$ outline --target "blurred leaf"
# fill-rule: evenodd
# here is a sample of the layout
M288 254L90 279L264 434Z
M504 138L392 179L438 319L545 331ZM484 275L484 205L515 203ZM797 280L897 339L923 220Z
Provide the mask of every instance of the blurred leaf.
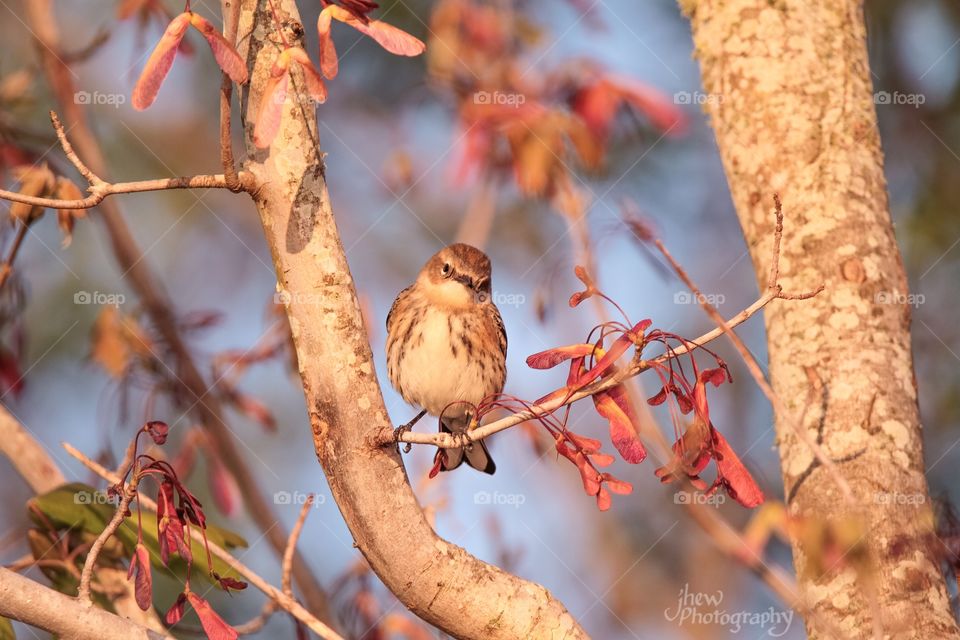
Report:
M45 559L52 560L63 559L60 545L48 535L36 529L29 529L27 533L27 541L35 560ZM78 580L64 567L57 567L49 565L41 565L37 568L48 578L55 589L63 593L74 594L79 586Z
M124 376L136 355L151 357L150 341L146 334L134 318L120 312L116 307L106 306L101 311L95 322L93 329L91 359L104 368L111 377L120 378Z
M28 503L44 514L54 527L81 530L93 535L99 535L114 514L115 508L104 501L104 494L83 483L69 483L40 496L31 499ZM144 509L141 514L143 526L143 542L149 552L151 562L157 570L168 571L160 559L156 513ZM227 550L248 545L241 535L208 523L206 530L208 540ZM135 511L118 528L116 535L123 545L129 558L134 553L138 542L137 527L137 515ZM201 543L191 538L190 543L196 571L213 584L218 584L212 577L206 553ZM221 576L239 579L239 575L220 559L213 557L213 570ZM171 558L169 571L182 578L186 575L187 564L178 556ZM43 527L43 521L32 513L33 520Z
M15 640L16 636L10 620L4 617L0 617L0 640Z
M68 483L49 492L30 499L27 504L45 515L52 524L59 529L78 529L96 534L103 530L115 511L113 506L103 503L102 493L83 483ZM38 525L45 526L44 522L31 512L31 516Z
M53 174L44 162L38 165L17 167L13 171L13 177L20 183L19 194L32 197L49 197L55 187L56 181ZM44 214L45 208L41 206L37 206L19 202L11 202L9 210L10 219L29 225Z

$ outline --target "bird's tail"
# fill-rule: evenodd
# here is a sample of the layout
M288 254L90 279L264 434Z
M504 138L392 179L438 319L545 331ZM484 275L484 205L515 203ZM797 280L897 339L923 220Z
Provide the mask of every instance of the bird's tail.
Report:
M441 471L450 471L456 469L466 460L467 464L477 470L491 475L496 471L496 466L483 441L482 440L469 443L463 447L438 449L435 459L439 459ZM469 420L446 418L440 421L440 432L451 433L466 432Z

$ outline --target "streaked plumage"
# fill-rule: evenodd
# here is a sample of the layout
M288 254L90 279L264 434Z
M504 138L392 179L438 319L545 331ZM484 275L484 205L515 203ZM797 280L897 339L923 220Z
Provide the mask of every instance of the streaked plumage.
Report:
M443 426L452 433L468 428L470 408L485 397L502 391L506 375L505 363L507 339L500 315L491 298L490 261L482 251L465 244L454 244L443 249L427 261L414 284L399 294L387 317L387 362L389 380L406 401L442 418ZM442 469L449 470L458 467L466 453L467 464L492 474L495 467L482 442L478 442L465 452L461 449L447 449Z

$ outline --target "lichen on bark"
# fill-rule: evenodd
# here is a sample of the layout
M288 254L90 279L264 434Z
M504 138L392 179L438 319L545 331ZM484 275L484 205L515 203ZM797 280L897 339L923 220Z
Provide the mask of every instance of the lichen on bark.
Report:
M772 303L765 311L771 384L793 415L837 464L855 493L854 505L846 503L829 472L816 464L807 446L798 438L783 415L776 418L777 439L791 515L837 522L861 519L872 575L855 577L850 570L808 576L806 550L794 541L794 559L812 615L806 620L810 638L829 638L834 628L854 638L873 637L876 622L892 638L958 637L958 632L930 540L932 516L923 463L921 432L910 341L907 283L890 216L867 54L862 4L854 0L725 0L699 0L680 3L690 19L704 86L711 99L706 102L734 202L760 283L764 282L769 264L772 195L779 192L786 214L780 277L786 289L805 290L826 282L826 291L803 304ZM907 505L895 496L913 496Z

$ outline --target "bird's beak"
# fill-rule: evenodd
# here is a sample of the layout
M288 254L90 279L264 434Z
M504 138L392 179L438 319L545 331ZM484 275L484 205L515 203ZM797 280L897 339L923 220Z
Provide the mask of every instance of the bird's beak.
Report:
M473 289L474 284L472 278L466 275L460 274L456 274L454 277L455 279L469 289Z

